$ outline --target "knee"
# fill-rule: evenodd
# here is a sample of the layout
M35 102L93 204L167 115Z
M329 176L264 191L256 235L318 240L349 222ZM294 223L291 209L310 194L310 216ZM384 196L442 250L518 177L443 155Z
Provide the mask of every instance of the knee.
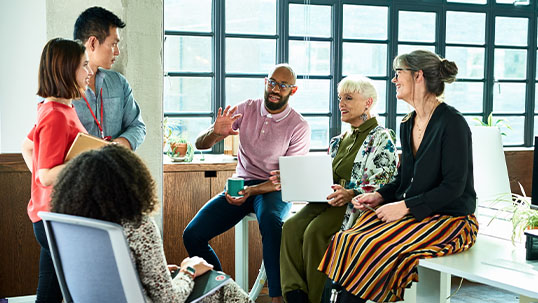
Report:
M184 229L183 234L183 240L184 244L187 249L190 245L194 245L197 243L202 241L201 237L199 237L200 233L192 224L190 224Z

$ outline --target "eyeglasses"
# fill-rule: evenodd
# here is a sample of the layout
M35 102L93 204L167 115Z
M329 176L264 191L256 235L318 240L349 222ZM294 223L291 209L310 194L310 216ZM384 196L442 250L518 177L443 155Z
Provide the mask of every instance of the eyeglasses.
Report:
M281 90L288 90L288 89L296 87L296 85L284 84L278 82L266 77L265 79L266 83L270 88L274 88L276 86Z
M414 69L402 68L396 68L395 71L394 77L397 81L399 77L399 73L397 72L404 71L418 71Z

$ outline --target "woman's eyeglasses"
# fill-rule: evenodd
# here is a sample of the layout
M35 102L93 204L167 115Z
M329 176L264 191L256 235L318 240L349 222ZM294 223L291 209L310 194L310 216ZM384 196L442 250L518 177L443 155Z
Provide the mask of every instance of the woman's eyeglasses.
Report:
M413 71L411 72L418 71L414 69L402 68L396 68L395 71L394 77L397 81L399 77L399 72L402 71Z
M278 87L281 90L287 90L296 87L296 85L293 85L280 83L271 79L266 77L265 80L267 84L270 88Z

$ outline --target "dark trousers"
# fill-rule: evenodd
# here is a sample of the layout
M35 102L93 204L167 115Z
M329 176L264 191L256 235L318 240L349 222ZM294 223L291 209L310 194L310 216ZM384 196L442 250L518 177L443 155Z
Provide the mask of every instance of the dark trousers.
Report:
M39 266L39 278L38 283L36 303L47 302L45 303L52 302L50 303L62 302L63 297L61 291L54 267L49 248L44 227L43 221L38 221L40 222L33 223L34 233L37 240L41 247Z
M224 192L214 197L201 208L185 229L183 235L183 241L189 256L200 256L214 266L216 270L222 270L219 259L209 244L209 240L234 227L244 217L253 211L256 215L262 239L264 264L266 269L269 292L270 297L277 297L282 296L280 281L280 246L283 220L289 212L292 204L282 201L280 190L260 195L252 196L240 206L231 205L226 201ZM249 186L265 182L264 180L245 181L245 185Z

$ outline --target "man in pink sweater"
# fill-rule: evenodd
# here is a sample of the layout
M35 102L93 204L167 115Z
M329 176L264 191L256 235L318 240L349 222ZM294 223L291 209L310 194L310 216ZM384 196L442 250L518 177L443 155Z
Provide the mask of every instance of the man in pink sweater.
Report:
M239 193L243 197L235 198L223 192L214 197L202 207L186 228L183 235L184 244L190 256L201 256L218 270L222 270L219 260L209 244L209 240L233 227L244 217L253 211L256 215L262 237L264 262L267 273L269 292L273 302L281 302L282 298L280 283L279 256L280 252L281 230L283 219L289 212L292 204L282 201L281 194L269 179L271 170L278 170L278 160L280 156L302 155L308 153L310 144L310 127L301 115L289 106L288 100L297 90L296 75L288 64L279 64L272 69L265 81L264 99L250 99L232 108L219 109L215 123L204 133L197 138L196 145L197 149L207 149L230 135L239 134L240 141L238 155L238 163L235 176L245 179L245 189Z

